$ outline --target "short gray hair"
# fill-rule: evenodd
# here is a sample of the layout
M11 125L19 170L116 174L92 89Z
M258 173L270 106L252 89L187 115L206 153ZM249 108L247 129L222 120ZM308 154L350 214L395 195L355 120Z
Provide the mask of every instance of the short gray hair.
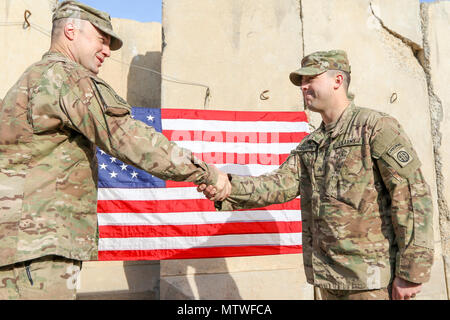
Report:
M54 39L58 38L62 33L66 24L69 23L73 23L77 29L78 29L82 30L84 26L85 21L80 19L72 18L64 18L53 21L51 37Z
M337 75L342 75L344 80L344 87L347 93L350 85L351 80L351 76L350 73L340 70L328 70L327 73L330 77L334 77Z

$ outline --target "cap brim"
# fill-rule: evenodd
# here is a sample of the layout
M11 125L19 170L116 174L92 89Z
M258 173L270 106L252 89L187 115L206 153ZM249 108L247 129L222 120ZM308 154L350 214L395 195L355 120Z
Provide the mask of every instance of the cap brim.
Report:
M123 41L119 38L115 36L111 36L110 50L113 51L119 50L123 45Z
M116 33L113 32L113 31L103 27L91 22L92 24L103 32L111 36L110 49L111 51L115 51L120 49L123 45L123 42Z
M316 68L310 67L305 67L295 71L290 74L290 79L293 84L297 86L301 86L302 76L306 75L309 76L313 76L321 74L327 71L325 70L321 70Z

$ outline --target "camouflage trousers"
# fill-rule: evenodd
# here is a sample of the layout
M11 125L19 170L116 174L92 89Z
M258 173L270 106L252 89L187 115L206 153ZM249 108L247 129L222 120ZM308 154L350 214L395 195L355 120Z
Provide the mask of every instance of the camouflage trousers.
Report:
M36 259L18 263L12 265L0 267L0 300L72 300L76 299L76 291L78 283L79 274L81 270L81 261L73 260L57 256L47 256Z
M371 290L339 290L319 288L315 287L316 295L316 300L391 300L391 288L390 286L386 288Z

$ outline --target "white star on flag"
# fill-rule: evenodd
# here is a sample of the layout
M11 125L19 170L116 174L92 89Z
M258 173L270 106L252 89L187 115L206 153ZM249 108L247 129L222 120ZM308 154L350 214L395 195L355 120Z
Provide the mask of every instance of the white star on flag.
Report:
M103 163L103 164L100 165L100 167L102 170L106 170L107 166L107 165Z
M117 159L114 157L110 157L110 159L111 163L115 163Z
M122 164L121 166L121 170L124 171L125 170L126 172L128 165Z
M147 120L153 122L154 121L154 117L152 115L148 115L150 116L147 116Z
M117 173L113 171L113 172L110 173L111 178L116 178L118 174Z
M117 177L117 172L116 174L113 170L113 172L111 172L108 174L112 177L110 178L113 178Z
M137 174L134 170L132 174L131 173L132 177L133 178L137 178L138 172Z

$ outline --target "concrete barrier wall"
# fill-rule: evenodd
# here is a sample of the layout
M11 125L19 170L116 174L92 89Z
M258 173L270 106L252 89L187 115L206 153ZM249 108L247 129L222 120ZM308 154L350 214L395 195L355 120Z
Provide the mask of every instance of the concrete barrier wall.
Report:
M0 93L0 98L3 98L8 90L14 84L29 65L36 61L40 60L42 56L48 49L50 45L51 15L52 9L56 1L46 0L30 1L0 0L0 48L0 66L1 70ZM31 14L28 21L33 22L32 26L25 25L24 16L25 10L29 10Z
M450 92L449 88L450 78L450 36L448 32L450 21L450 2L446 1L426 5L422 4L422 18L424 22L424 37L427 75L428 79L428 87L430 107L432 118L432 129L433 143L435 151L436 169L436 182L438 193L439 225L442 238L443 255L444 259L446 273L447 293L450 294L450 214L449 206L450 202L450 150L448 147L450 143Z
M252 110L299 110L298 89L290 85L286 74L298 65L302 50L300 9L298 0L270 1L241 0L196 1L192 0L172 1L163 1L164 52L162 66L163 74L189 82L202 84L210 88L210 96L205 105L205 87L163 81L162 104L165 108L178 107L192 108L233 109L239 108ZM267 90L268 100L260 100L260 94Z
M212 95L205 101L205 88L162 81L162 106L167 108L176 107L241 110L304 110L300 91L289 82L288 73L299 67L302 56L318 50L342 49L347 51L352 67L352 82L350 89L355 95L356 104L389 113L398 119L412 140L422 162L424 174L431 187L435 205L434 216L436 253L431 282L425 284L418 299L447 299L441 238L449 235L443 228L442 202L447 196L444 187L446 165L436 165L434 130L444 138L445 124L435 128L441 119L430 103L430 80L436 81L434 94L445 100L448 84L445 80L450 70L445 54L448 47L448 35L443 30L449 27L448 4L440 3L429 5L430 10L422 8L418 0L359 0L291 0L287 1L167 0L163 4L163 23L164 45L162 60L162 73L209 86ZM253 299L307 299L312 297L312 288L304 282L301 255L194 260L161 261L161 298L222 299L232 298ZM317 127L320 123L320 116L308 112L312 126ZM262 90L269 90L269 100L260 101L259 97ZM426 26L434 44L424 37ZM227 288L232 288L237 291L232 295ZM434 59L430 67L426 64L429 59ZM429 19L423 19L424 11L429 15ZM443 182L435 183L441 174ZM439 69L439 74L433 75L434 69ZM446 152L440 147L443 158Z

